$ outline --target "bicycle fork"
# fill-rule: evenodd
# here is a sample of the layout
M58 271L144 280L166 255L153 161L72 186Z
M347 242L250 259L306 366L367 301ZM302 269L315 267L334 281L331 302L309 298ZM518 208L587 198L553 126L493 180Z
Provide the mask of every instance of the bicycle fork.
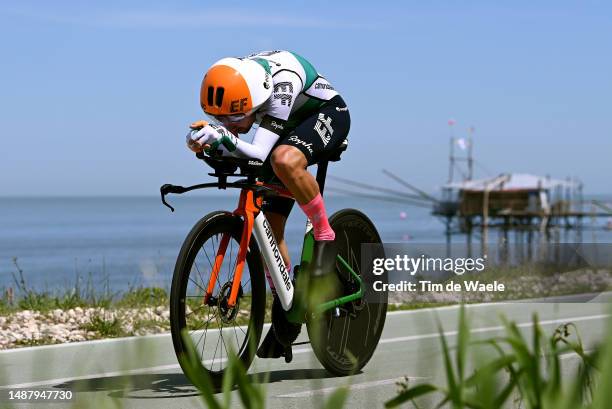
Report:
M236 304L245 263L253 228L256 213L261 213L258 208L261 204L262 198L254 198L253 191L245 189L241 191L238 205L233 214L237 215L242 217L244 221L243 226L235 270L230 293L227 302L228 308L234 308ZM221 240L219 248L215 256L215 260L208 284L204 296L204 304L208 304L212 296L230 238L230 233L224 233Z

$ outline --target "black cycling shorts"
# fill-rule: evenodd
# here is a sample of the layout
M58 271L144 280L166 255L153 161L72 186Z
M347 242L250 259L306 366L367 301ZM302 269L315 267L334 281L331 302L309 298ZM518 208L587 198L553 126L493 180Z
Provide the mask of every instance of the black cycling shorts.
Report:
M304 120L285 136L277 142L272 150L281 145L287 145L296 147L304 154L308 162L308 166L318 163L329 158L348 136L350 125L350 117L348 109L343 99L337 95ZM294 203L293 199L281 197L266 198L262 207L264 211L277 213L288 217Z
M308 117L303 121L294 129L276 143L275 147L281 145L287 145L296 147L304 154L308 162L308 166L315 164L328 158L342 143L348 135L350 127L350 117L348 109L342 98L338 95L329 101L313 114Z
M270 212L282 215L286 218L288 217L293 207L295 200L291 198L280 196L272 196L264 199L262 205L262 209L265 213Z

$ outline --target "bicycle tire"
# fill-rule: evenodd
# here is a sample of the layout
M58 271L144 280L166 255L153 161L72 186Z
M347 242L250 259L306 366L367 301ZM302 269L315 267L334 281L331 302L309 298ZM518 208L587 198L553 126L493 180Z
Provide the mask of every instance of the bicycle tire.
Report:
M343 376L353 374L362 369L371 358L378 344L384 325L387 309L387 293L375 293L375 300L368 296L369 302L364 298L339 307L340 317L335 317L333 309L310 319L306 322L311 344L317 358L327 371L335 375ZM356 209L344 209L337 212L330 217L330 224L336 234L336 240L339 246L339 254L350 264L352 269L365 281L366 275L372 271L361 271L361 243L381 243L380 237L374 225L366 215ZM387 274L377 277L377 280L387 281ZM341 277L341 281L347 282L346 277L342 277L337 267L336 273ZM354 286L351 292L355 290Z
M187 313L186 307L191 296L187 293L191 274L196 270L199 275L195 280L191 277L191 283L196 285L196 292L203 292L207 280L202 276L196 260L202 248L206 253L207 241L212 241L214 250L214 236L230 232L232 245L239 243L242 235L243 219L228 212L217 211L209 214L198 221L187 236L178 255L173 276L170 298L170 317L171 331L174 349L185 375L189 377L188 373L181 358L187 351L181 332L192 318L186 315L194 313L195 309L191 313ZM241 282L241 289L246 277L247 270L249 272L251 287L250 314L246 331L234 324L234 331L239 328L245 335L242 345L234 352L247 370L254 357L261 335L264 321L266 300L264 274L259 248L255 240L251 239ZM206 367L207 361L204 350L207 338L201 334L195 352L203 336L202 355L199 355L200 371L205 371L215 387L220 385L226 368L215 369L215 357L210 368ZM217 324L221 323L221 328L218 332L217 339L216 355L219 341L223 339L223 346L227 348L223 335L224 331L221 306L217 306L214 312ZM208 309L208 318L205 331L209 330L210 316L212 308L202 304L202 310ZM220 284L222 276L220 272L215 292L223 290ZM198 286L197 279L202 281L203 286ZM222 348L220 359L224 356ZM240 343L236 333L236 342ZM232 262L230 256L230 271ZM231 282L229 275L227 283ZM248 296L243 297L248 301ZM226 349L226 355L230 355ZM189 379L195 384L195 380ZM207 252L206 257L210 257Z

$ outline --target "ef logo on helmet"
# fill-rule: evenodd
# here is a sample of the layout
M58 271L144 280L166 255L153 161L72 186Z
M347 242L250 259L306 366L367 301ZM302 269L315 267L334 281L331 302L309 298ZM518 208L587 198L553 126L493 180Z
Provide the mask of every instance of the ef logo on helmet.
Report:
M244 112L244 110L248 103L248 98L243 98L239 100L232 100L230 104L230 111L231 113Z

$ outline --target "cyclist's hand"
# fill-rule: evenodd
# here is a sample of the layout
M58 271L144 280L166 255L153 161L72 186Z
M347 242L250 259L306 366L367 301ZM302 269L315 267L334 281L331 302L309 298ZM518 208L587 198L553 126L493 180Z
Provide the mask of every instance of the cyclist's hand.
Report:
M186 142L189 149L196 153L200 152L205 148L199 144L196 140L192 139L192 138L197 131L198 130L190 130L186 137Z
M190 149L196 152L199 152L203 150L207 153L216 151L221 144L227 151L232 152L236 149L237 137L222 126L208 123L205 121L199 121L192 124L191 129L187 136L187 144Z
M208 123L208 122L204 120L199 120L194 122L190 125L190 129L194 130L199 130L209 124Z
M200 145L196 140L192 139L196 132L207 126L208 122L204 120L199 120L192 123L189 127L191 131L187 135L186 140L188 148L197 153L201 152L210 148L209 144Z

